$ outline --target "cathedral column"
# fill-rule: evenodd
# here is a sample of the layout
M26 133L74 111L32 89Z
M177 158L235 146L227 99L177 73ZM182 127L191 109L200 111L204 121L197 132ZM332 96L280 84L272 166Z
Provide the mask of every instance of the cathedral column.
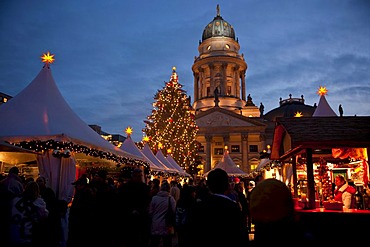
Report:
M203 98L205 96L206 92L207 91L205 87L204 74L204 70L201 68L198 69L199 73L199 98Z
M242 95L242 100L246 100L246 94L245 79L245 72L244 70L241 74L241 79Z
M211 157L212 149L211 151L212 147L211 145L212 141L212 136L210 135L205 135L206 143L206 163L204 168L204 172L206 172L210 170L211 168Z
M266 139L265 134L261 133L260 133L259 137L260 135L260 142L262 146L262 150L266 150L267 152Z
M230 142L229 144L230 136L228 134L224 134L226 135L223 135L224 148L225 150L225 145L229 151L230 149Z
M198 100L199 98L199 73L195 73L194 71L193 75L194 79L194 102Z
M234 95L239 98L240 98L240 93L239 76L239 66L237 65L232 69L234 70L233 81L234 79L233 84L233 90L235 90Z
M208 95L206 96L211 96L211 95L214 96L214 93L213 93L215 89L216 86L215 83L214 75L215 71L214 72L215 68L215 67L213 63L212 63L208 65L210 69L210 95Z
M221 87L222 87L221 91L223 92L223 95L227 95L227 75L226 77L227 73L227 63L222 63L222 78Z
M243 170L250 174L251 171L250 166L248 162L248 133L242 133L241 136L242 144L241 142L242 150L242 158Z

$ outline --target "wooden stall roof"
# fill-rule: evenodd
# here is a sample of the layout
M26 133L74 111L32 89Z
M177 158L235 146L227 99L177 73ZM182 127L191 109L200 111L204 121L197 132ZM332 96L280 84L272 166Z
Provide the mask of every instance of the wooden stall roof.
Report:
M312 148L316 149L349 147L358 148L370 147L370 117L355 116L355 117L336 117L323 117L277 118L275 128L271 155L271 159L277 160L298 153L301 149Z

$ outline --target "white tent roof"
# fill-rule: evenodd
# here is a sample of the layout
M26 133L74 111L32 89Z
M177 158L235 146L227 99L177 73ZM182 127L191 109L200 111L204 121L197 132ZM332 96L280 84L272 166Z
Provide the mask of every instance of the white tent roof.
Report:
M179 174L183 176L187 175L187 173L174 161L172 157L171 157L173 161L172 163L168 158L168 155L166 158L161 150L160 150L158 150L156 154L156 157L163 163L168 167L176 170Z
M212 170L217 169L215 168L220 168L226 171L229 176L236 176L238 177L245 176L249 175L238 167L236 165L232 160L230 156L229 157L229 153L226 149L221 160ZM204 176L207 176L210 171L209 171L205 173Z
M31 83L17 95L6 103L0 106L0 114L2 121L0 121L0 140L12 142L33 141L31 140L45 141L50 140L72 142L76 144L82 145L102 151L110 152L128 158L142 160L142 158L129 154L110 143L89 127L79 116L74 113L61 94L53 78L49 65L45 64L41 71Z
M164 164L154 155L149 146L148 143L145 143L143 149L141 150L144 155L149 159L156 165L165 171L169 173L175 173L178 171L176 170L168 167Z
M320 117L333 116L337 116L337 115L332 109L326 99L325 94L324 94L320 96L320 99L318 105L315 110L315 111L312 116L315 117Z
M271 160L268 158L265 158L261 159L261 160L256 169L256 171L259 171L260 170L272 161L273 160Z
M177 163L173 158L171 155L167 155L167 157L166 158L169 163L173 165L172 166L176 167L180 172L180 175L187 176L191 176L190 174L186 173L186 171L182 168Z
M124 151L125 151L136 156L142 157L144 159L148 162L151 170L156 171L164 171L164 169L159 167L143 154L142 152L136 145L132 139L130 135L125 139L125 140L121 146L120 148Z
M180 170L176 167L173 166L166 158L163 154L161 150L158 150L155 156L156 156L156 158L162 162L165 166L177 173L181 174L182 171L183 173L182 169Z

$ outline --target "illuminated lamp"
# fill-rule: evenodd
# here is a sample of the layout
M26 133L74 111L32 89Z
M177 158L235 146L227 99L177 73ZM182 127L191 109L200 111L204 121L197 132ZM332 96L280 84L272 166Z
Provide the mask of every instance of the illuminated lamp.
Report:
M49 50L46 54L45 52L41 57L43 63L47 64L51 64L55 61L54 56L54 54L50 54Z
M320 96L327 95L328 91L326 87L320 86L317 92L318 95Z
M129 136L133 133L133 129L129 126L125 129L125 133Z
M302 112L296 112L294 116L295 117L302 117L303 116Z

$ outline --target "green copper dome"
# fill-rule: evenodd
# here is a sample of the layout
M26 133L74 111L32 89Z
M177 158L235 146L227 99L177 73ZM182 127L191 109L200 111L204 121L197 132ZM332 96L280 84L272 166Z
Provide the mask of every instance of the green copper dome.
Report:
M227 37L231 38L235 40L235 32L232 26L220 16L220 12L219 5L217 5L217 15L204 29L202 37L202 41L203 41L209 38L216 37Z

